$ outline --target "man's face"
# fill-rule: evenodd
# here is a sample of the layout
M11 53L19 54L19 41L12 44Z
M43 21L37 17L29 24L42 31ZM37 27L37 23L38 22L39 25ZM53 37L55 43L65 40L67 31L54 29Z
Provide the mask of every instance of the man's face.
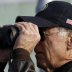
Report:
M45 33L45 40L41 42L40 40L40 42L35 49L37 62L38 67L45 69L46 68L53 66L53 67L57 67L59 63L60 65L62 61L63 62L65 59L67 55L66 56L67 52L67 45L68 33L66 29L57 27L53 27L55 28L52 28L45 30L44 35Z

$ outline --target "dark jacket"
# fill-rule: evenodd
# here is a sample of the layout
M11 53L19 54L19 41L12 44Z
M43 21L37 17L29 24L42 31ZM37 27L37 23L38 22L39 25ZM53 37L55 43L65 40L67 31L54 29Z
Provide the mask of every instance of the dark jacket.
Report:
M60 67L54 70L56 71L53 72L72 72L72 61L69 62Z
M30 57L30 55L26 50L22 49L16 49L15 51L14 49L13 56L13 60L11 64L11 68L9 69L12 69L8 71L10 72L35 72L34 64L33 63ZM72 61L70 62L68 62L68 63L64 65L59 68L55 69L55 71L53 72L72 72Z
M17 49L13 51L13 60L9 67L9 72L35 72L34 64L31 59L30 56L29 52L25 51L27 50L21 49Z
M0 72L4 72L5 67L7 63L8 62L0 62Z
M9 61L11 52L13 50L9 49L1 49L0 47L0 72L4 72L4 70L8 61Z

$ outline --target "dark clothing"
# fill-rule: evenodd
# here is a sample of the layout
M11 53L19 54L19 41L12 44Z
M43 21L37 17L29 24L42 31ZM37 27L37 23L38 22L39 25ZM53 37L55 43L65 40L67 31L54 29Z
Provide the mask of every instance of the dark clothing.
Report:
M30 55L26 50L22 49L17 49L13 51L13 60L10 66L11 68L10 67L9 72L35 72L34 64L31 59L30 56Z
M0 47L0 72L4 72L4 70L8 61L10 60L10 55L12 50L10 49L1 49Z
M59 68L58 68L53 72L72 72L72 61L70 62L69 62Z
M0 62L0 72L4 72L5 67L7 63L8 62Z
M11 65L12 67L11 66L12 70L11 68L10 72L35 72L34 64L33 63L30 57L30 55L26 50L22 49L16 49L15 51L14 49L13 56L13 61ZM68 62L68 63L64 65L59 68L55 69L55 71L53 72L72 72L72 61L70 62Z

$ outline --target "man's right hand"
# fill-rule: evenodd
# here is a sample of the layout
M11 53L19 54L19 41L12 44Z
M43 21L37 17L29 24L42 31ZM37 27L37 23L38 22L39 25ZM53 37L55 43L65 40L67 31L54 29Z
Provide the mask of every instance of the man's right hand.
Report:
M15 25L19 28L20 32L20 33L16 40L14 47L14 49L21 48L27 50L30 54L32 51L40 40L41 37L40 36L39 31L37 25L34 24L29 22L19 22Z

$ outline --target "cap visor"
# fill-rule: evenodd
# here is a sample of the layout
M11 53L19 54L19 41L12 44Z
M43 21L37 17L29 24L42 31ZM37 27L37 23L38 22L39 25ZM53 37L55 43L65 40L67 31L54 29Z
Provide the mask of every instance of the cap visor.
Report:
M17 16L15 23L16 22L24 22L22 21L27 22L31 22L37 25L39 26L37 27L51 27L55 26L55 24L45 19L38 17L26 16Z

